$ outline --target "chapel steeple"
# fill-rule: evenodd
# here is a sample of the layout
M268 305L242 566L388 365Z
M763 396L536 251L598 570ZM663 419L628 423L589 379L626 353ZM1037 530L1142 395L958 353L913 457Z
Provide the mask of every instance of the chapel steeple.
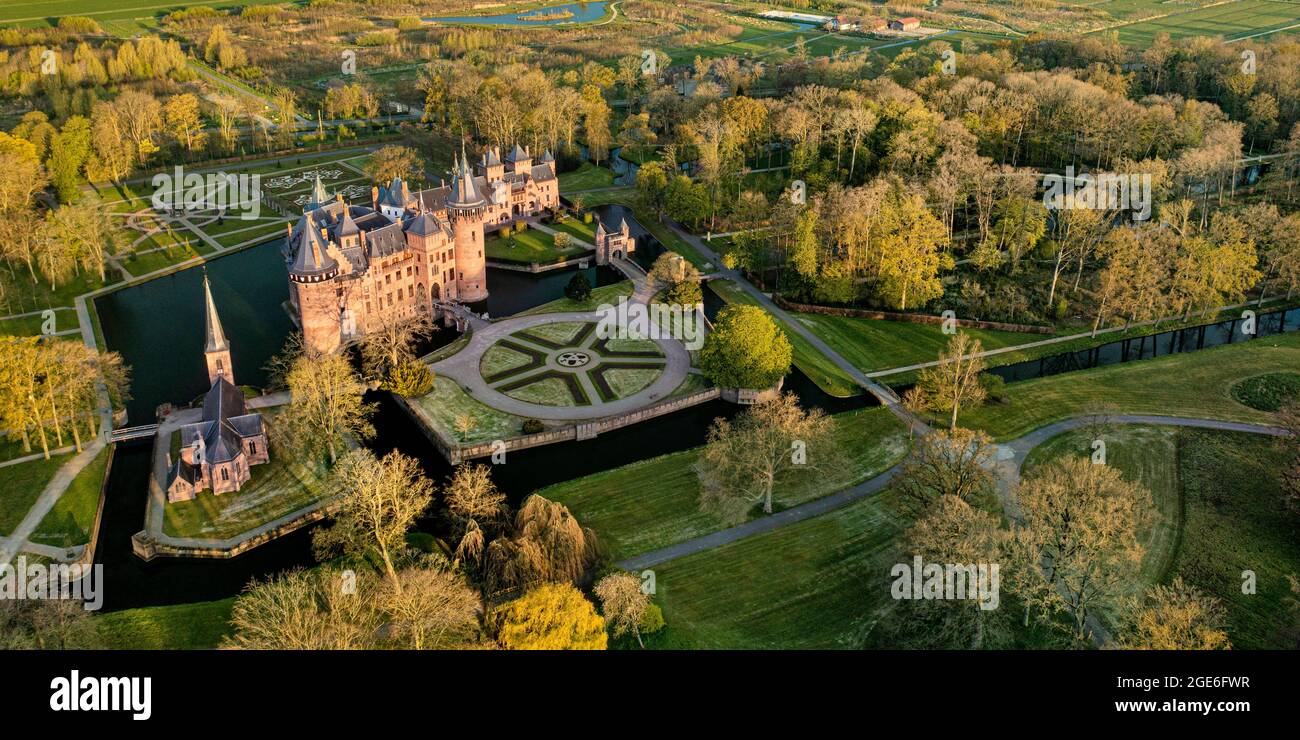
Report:
M205 342L204 351L209 377L210 384L215 384L218 378L223 378L229 383L234 384L233 372L229 344L216 309L205 268L203 276L205 304Z

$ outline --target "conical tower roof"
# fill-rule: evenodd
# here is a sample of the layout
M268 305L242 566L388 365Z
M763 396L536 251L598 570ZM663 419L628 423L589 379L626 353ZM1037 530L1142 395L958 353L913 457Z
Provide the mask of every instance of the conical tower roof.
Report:
M464 145L462 141L462 149L460 157L455 162L452 186L447 202L449 206L458 207L472 207L486 204L485 198L479 193L464 150Z
M218 315L210 288L208 277L205 270L203 276L205 303L205 352L229 351L229 345Z
M337 263L327 254L326 239L310 215L305 215L298 225L295 258L289 272L298 276L314 276L323 274L337 268Z

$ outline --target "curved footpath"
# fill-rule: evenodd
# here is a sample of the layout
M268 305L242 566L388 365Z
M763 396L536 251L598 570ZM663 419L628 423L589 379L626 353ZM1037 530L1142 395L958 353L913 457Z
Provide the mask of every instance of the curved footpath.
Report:
M892 480L904 463L900 462L877 476L840 492L726 529L632 557L617 563L618 567L631 571L636 571L734 542L825 514L872 495L885 488ZM1040 444L1062 433L1083 427L1092 417L1082 416L1055 422L1006 443L995 445L994 471L998 474L1002 502L1009 515L1014 516L1015 503L1010 494L1019 479L1020 470L1029 453ZM1284 429L1267 425L1207 419L1142 415L1119 414L1112 417L1112 423L1190 427L1280 436L1289 434Z

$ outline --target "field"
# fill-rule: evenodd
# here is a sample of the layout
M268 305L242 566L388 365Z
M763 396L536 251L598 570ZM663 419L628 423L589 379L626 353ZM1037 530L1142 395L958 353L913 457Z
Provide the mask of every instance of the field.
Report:
M722 529L725 524L698 510L699 483L693 468L699 452L694 449L650 459L545 488L540 495L565 503L583 524L594 528L615 559L625 558ZM905 453L909 444L902 423L887 410L879 407L834 416L837 442L848 457L848 462L829 470L821 470L774 494L774 509L781 509L836 492L869 478L894 465Z
M1195 429L1123 427L1107 435L1107 463L1120 469L1126 478L1139 480L1152 491L1158 519L1145 539L1149 549L1143 565L1142 586L1168 582L1176 577L1225 602L1229 638L1237 649L1294 649L1297 639L1295 614L1287 599L1293 598L1286 576L1300 574L1300 550L1293 537L1296 515L1286 509L1281 492L1273 440L1266 436ZM1029 462L1042 462L1064 454L1085 454L1089 444L1078 432L1057 437L1034 451ZM1243 574L1249 570L1257 577L1256 594L1242 593Z
M1008 403L987 405L961 414L960 425L985 430L997 439L1012 439L1055 421L1080 414L1101 403L1114 403L1122 412L1208 418L1268 424L1271 415L1245 406L1233 398L1231 390L1236 381L1277 368L1300 366L1300 332L1226 346L1007 384Z
M172 0L168 2L156 2L123 3L118 0L51 0L39 2L28 0L0 0L0 25L14 24L32 26L56 23L59 16L69 15L91 17L111 32L131 29L130 21L137 19L147 19L146 24L152 27L154 18L175 10L200 5L205 5L220 9L229 9L249 5L271 4L277 0L242 0L235 2L228 0Z
M1300 4L1270 0L1242 0L1226 4L1184 11L1175 10L1171 15L1122 26L1117 29L1119 40L1124 43L1139 46L1148 45L1157 34L1164 33L1175 39L1192 36L1222 37L1230 41L1269 35L1276 32L1294 33L1300 29Z
M868 372L937 360L940 353L950 339L938 325L832 316L797 312L794 317L860 370ZM962 328L961 331L980 341L985 350L1017 345L1049 338L1042 334Z

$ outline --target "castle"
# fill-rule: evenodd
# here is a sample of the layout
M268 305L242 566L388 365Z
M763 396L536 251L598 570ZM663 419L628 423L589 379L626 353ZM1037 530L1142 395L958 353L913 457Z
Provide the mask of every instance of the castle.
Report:
M394 179L385 187L373 187L370 207L347 204L340 195L330 200L318 178L311 200L297 224L289 229L286 253L290 284L290 303L308 347L327 353L386 324L422 315L435 318L446 303L476 303L488 297L484 236L504 226L558 207L560 195L554 160L548 151L535 164L528 149L516 145L503 162L498 149L489 148L472 169L463 147L454 161L452 183L412 193L402 179Z
M179 459L168 459L167 496L169 502L192 500L199 492L210 489L216 494L238 491L250 478L250 467L270 461L262 417L257 413L248 413L242 391L234 384L229 345L217 313L207 277L204 273L205 315L205 357L211 386L203 398L203 420L180 427L181 447Z

